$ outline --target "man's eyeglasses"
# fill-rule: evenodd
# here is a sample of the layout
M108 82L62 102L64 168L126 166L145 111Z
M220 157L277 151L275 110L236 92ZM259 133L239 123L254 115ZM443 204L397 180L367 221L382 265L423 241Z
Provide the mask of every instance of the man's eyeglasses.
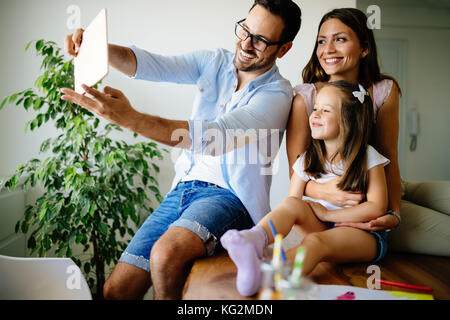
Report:
M264 52L269 46L282 44L282 42L281 41L275 42L270 42L265 40L258 36L254 35L247 30L242 24L245 20L246 19L243 19L235 23L235 33L238 38L243 41L245 41L249 36L251 39L252 45L254 49L260 52Z

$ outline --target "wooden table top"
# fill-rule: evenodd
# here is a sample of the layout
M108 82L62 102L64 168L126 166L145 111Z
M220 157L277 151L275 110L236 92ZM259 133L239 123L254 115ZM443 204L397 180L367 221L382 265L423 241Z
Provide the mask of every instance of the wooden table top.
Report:
M389 254L378 264L381 269L381 278L397 282L414 284L420 286L428 286L433 288L433 295L435 299L450 299L450 258L409 254ZM251 300L256 299L256 295L248 298L240 295L236 288L235 282L237 270L234 264L225 251L211 257L199 259L195 262L187 279L183 292L183 299L190 300ZM371 274L367 273L367 267L373 263L363 263L336 265L326 262L321 262L309 276L316 284L323 284L346 285L367 288L367 279ZM418 293L431 293L422 291L390 286L382 284L381 289ZM293 260L288 251L288 259Z

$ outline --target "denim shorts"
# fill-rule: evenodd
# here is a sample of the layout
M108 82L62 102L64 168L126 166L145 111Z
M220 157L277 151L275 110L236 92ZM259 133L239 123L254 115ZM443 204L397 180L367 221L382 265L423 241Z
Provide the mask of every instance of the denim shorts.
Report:
M378 262L386 255L388 247L387 239L388 235L388 232L384 230L380 230L382 231L367 231L375 237L377 241L377 257L372 261L374 262Z
M371 234L375 237L377 244L377 252L376 257L372 262L376 263L377 262L378 262L386 255L388 246L387 242L387 238L388 232L384 230L379 230L381 231L365 231ZM330 223L330 228L335 228L335 224L334 223Z
M201 238L206 248L206 253L209 257L221 247L218 239L229 229L236 229L240 230L251 228L254 224L248 212L240 200L229 190L207 182L195 180L193 181L179 182L176 187L167 195L165 200L160 205L146 220L136 233L118 261L127 263L148 271L150 254L153 245L171 226L183 227L193 232Z

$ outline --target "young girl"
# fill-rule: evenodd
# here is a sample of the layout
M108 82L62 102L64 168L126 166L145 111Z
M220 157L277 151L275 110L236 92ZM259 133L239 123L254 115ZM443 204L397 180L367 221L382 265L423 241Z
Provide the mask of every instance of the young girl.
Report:
M343 222L365 222L376 218L385 214L388 200L384 166L390 162L368 144L373 126L373 106L369 95L362 87L343 81L326 83L317 96L316 103L309 119L312 139L305 153L299 156L293 167L295 173L291 180L288 197L274 210L267 215L252 229L240 231L230 230L222 236L221 243L237 267L237 289L243 296L254 295L260 286L261 280L260 265L264 248L274 241L268 221L272 220L278 234L287 235L293 226L300 235L304 237L301 245L306 251L302 273L307 276L321 260L339 263L363 261L380 260L386 252L386 235L384 231L370 232L348 227L334 227L334 223ZM319 199L302 200L306 183L311 179L322 184L336 177L341 176L340 189L348 191L365 192L366 200L355 207L341 208Z

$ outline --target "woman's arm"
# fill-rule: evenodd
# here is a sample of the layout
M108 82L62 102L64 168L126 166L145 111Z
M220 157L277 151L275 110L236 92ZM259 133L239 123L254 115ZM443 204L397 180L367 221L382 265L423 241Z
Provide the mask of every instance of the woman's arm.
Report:
M388 202L388 208L400 213L401 201L401 181L398 160L398 146L399 124L399 91L397 86L394 82L391 92L387 100L380 109L378 114L376 126L376 144L375 149L391 161L385 168L387 185L389 197Z
M367 191L367 201L356 206L335 210L328 210L320 204L313 202L308 202L316 215L320 220L328 222L363 222L375 219L385 214L388 202L388 198L386 181L384 169L381 164L370 169L368 173L368 179L369 183Z
M294 97L291 109L286 132L286 147L289 165L289 175L291 179L294 172L292 168L299 155L305 152L311 136L309 121L306 104L303 98L299 93Z

